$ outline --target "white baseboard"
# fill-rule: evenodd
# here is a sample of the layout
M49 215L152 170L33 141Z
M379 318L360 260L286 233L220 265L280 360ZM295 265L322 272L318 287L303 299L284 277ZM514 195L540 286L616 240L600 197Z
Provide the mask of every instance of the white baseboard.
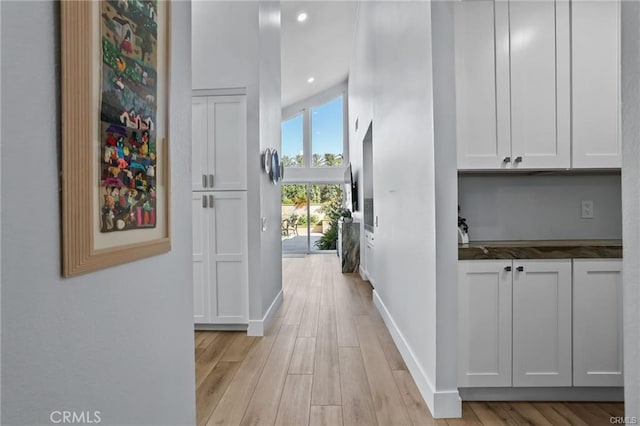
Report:
M384 304L375 290L373 292L373 300L374 304L381 315L406 365L430 411L434 418L460 418L462 415L462 402L457 390L437 392L431 381L416 358L415 355Z
M264 316L262 320L249 320L247 331L247 336L264 336L265 330L267 330L272 321L275 314L278 310L282 304L283 300L283 290L281 289L277 296L274 299L272 303L267 311Z
M368 278L366 272L363 268L361 264L359 267L359 274L362 280L367 281L368 281Z
M545 387L537 388L519 388L508 387L504 388L460 388L460 395L464 401L559 401L624 402L624 388L620 387L565 387L549 388Z
M194 330L201 331L242 331L247 330L248 327L247 324L205 324L196 323L194 326Z

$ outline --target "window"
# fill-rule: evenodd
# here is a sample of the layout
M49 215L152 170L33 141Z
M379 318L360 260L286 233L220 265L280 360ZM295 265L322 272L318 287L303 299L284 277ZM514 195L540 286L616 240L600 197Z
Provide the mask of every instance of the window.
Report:
M282 134L282 161L285 167L304 167L303 138L303 114L298 114L292 118L283 122L281 126Z
M311 109L311 122L312 136L311 140L312 152L312 167L339 167L343 165L343 145L344 139L343 116L343 97L339 96L333 100L320 106Z

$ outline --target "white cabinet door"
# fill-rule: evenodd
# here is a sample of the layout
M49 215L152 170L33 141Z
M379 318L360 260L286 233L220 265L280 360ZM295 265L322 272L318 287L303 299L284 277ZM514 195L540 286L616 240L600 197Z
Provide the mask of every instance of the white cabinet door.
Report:
M375 286L375 238L375 234L369 231L365 231L365 262L366 274L369 281L374 288Z
M569 8L568 0L526 0L509 2L510 32L511 134L511 152L514 168L537 169L570 167L570 61Z
M193 192L192 197L192 236L193 242L192 265L193 271L194 323L206 323L210 322L210 315L209 294L210 285L209 266L209 212L204 203L204 200L207 195L200 192Z
M458 344L458 387L508 387L512 385L511 377L512 359L512 314L511 310L512 294L512 260L474 260L470 261L459 261L458 284L459 339Z
M458 169L497 169L511 167L509 159L511 155L509 120L509 56L508 3L504 1L480 0L455 2L455 53L458 165Z
M212 175L214 182L210 182L209 189L216 190L246 190L246 166L247 162L246 139L246 96L213 96L208 98L208 174Z
M572 112L573 126L573 148L572 159L574 168L621 168L620 110L620 2L615 0L604 1L580 0L572 0L572 86L573 108Z
M597 259L581 260L577 258L574 262L573 289L573 345L574 349L573 362L573 386L623 386L623 344L621 260Z
M196 191L206 189L207 185L208 175L208 127L207 97L193 97L192 102L192 190Z
M513 291L513 387L558 386L572 386L572 365L571 282L572 260L514 260Z
M211 312L211 323L220 324L230 323L237 324L248 323L248 277L247 254L247 200L245 192L219 192L207 194L210 214L209 250L211 254L209 269L211 288L209 296L209 301Z

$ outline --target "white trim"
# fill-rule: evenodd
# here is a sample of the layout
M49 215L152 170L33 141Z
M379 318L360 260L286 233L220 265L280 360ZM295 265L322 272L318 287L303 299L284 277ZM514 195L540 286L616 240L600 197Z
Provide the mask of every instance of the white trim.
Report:
M247 330L247 324L215 324L195 323L194 326L194 330L201 331L240 331Z
M359 274L362 280L364 281L368 281L368 278L366 272L363 268L361 264L359 267Z
M283 300L283 290L281 289L277 296L274 299L272 303L267 311L264 316L262 320L249 320L247 331L247 336L264 336L265 330L267 330L269 326L272 322L275 314L279 309L282 304Z
M196 89L192 90L192 97L218 96L230 96L247 95L246 87L238 87L236 88L229 88L207 89Z
M498 388L459 388L460 395L464 401L587 401L620 402L624 401L624 388L620 387L557 387L525 388L502 387Z
M373 290L373 302L384 321L421 394L434 418L458 418L462 417L462 401L457 390L441 391L437 391L418 360L381 299L376 290Z

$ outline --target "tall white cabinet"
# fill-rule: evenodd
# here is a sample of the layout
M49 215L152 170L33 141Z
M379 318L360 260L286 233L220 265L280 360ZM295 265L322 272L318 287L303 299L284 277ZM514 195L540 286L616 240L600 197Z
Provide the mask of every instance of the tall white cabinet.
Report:
M457 117L458 168L462 170L515 169L617 168L621 166L619 125L620 119L620 7L618 1L564 0L463 0L455 4L456 99Z
M192 101L193 114L192 165L193 255L194 320L196 324L220 325L225 324L248 324L248 285L246 159L246 101L244 95L233 96L212 96L194 97Z

